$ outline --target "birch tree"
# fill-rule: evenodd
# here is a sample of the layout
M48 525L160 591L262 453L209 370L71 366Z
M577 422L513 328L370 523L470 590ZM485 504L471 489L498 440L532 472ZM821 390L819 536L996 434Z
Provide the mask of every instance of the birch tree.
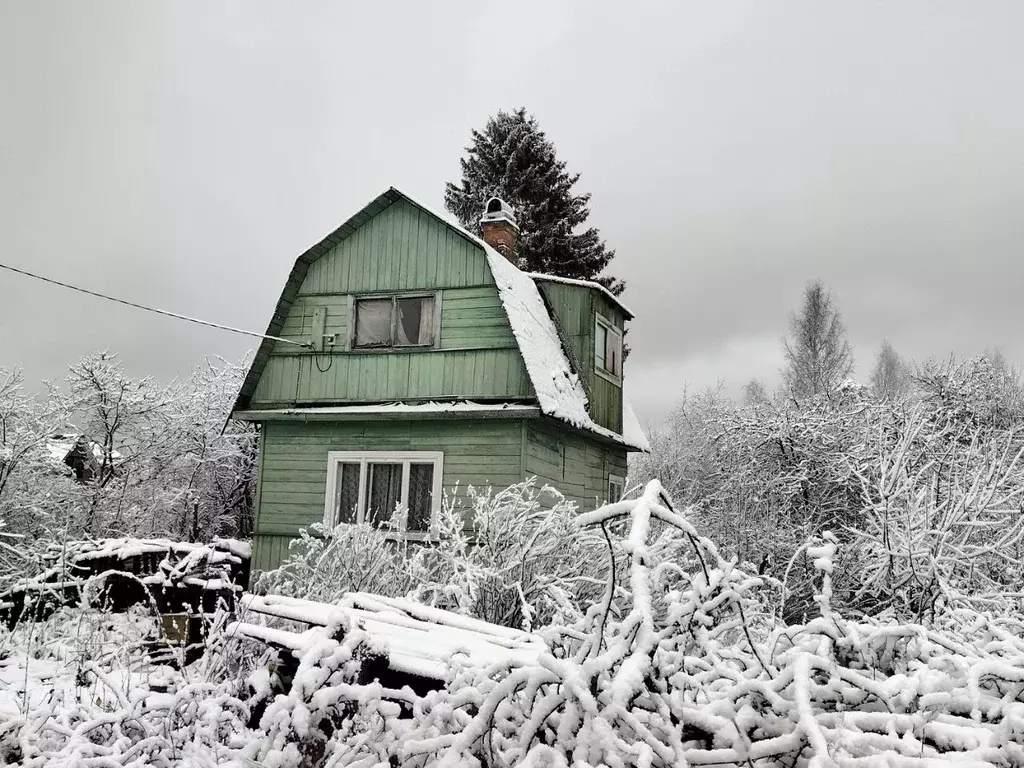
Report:
M792 315L790 321L790 337L783 340L783 350L786 362L784 380L790 395L799 399L829 393L851 375L854 363L852 352L840 314L835 306L830 292L821 281L812 281L805 289L801 309Z
M909 392L911 383L911 372L909 367L895 350L889 341L885 339L877 354L874 368L871 377L871 385L876 396L882 399L898 399L904 396Z

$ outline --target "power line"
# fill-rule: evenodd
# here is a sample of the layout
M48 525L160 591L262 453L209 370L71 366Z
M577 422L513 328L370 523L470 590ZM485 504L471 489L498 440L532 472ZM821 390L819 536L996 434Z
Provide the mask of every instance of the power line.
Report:
M24 270L0 263L0 268L18 274L85 294L135 308L205 326L215 328L249 336L305 347L312 346L307 343L259 333L211 322L164 310L143 305L103 294L29 272Z

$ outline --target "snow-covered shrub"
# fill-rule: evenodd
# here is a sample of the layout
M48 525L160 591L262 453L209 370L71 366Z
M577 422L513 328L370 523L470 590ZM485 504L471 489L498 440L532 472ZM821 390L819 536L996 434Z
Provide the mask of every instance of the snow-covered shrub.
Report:
M764 766L1016 766L1024 763L1024 623L1013 613L953 606L927 626L893 617L850 619L836 606L844 541L826 531L800 546L812 574L809 619L788 626L769 608L779 595L694 529L690 510L677 514L662 486L652 481L639 499L618 502L577 517L578 531L599 530L620 543L602 556L605 589L598 600L576 619L556 618L541 630L539 653L491 657L483 664L462 653L444 655L450 669L444 688L422 696L368 682L366 660L381 664L390 647L386 630L367 636L340 607L326 628L306 631L298 645L296 673L276 676L266 655L257 658L247 642L214 629L205 658L178 671L145 665L137 654L103 651L104 644L132 645L130 633L96 632L80 651L65 652L75 631L33 628L32 636L62 638L47 646L21 634L0 663L0 754L8 763L65 768L92 766L207 766L468 768L641 766L659 768L689 765ZM66 627L102 622L102 617L65 615Z
M858 564L858 590L850 599L851 603L872 602L874 611L890 609L900 616L920 621L931 618L945 606L968 605L983 609L1004 608L1018 600L1021 557L1024 553L1024 446L1014 432L1000 433L961 424L945 424L939 430L926 404L918 404L880 430L872 444L871 459L857 467L865 522L852 530L854 541L851 550Z
M412 554L413 597L423 602L504 626L529 629L556 620L572 621L600 598L605 543L594 531L580 531L575 524L576 506L551 487L537 488L533 479L498 491L479 492L469 488L470 528L465 530L466 513L451 500L446 501L437 545L416 549Z
M979 430L1002 432L1020 429L1024 418L1024 388L1017 372L1010 368L1002 356L997 353L961 360L952 357L942 360L929 360L915 372L914 377L921 400L931 418L939 428L950 428L971 433Z
M665 488L693 510L698 528L741 561L759 562L764 559L778 568L784 566L801 542L816 531L842 526L856 520L859 508L850 460L858 455L872 406L859 391L844 391L831 398L819 397L798 403L787 400L764 400L738 406L716 389L700 395L686 395L670 419L667 430L653 437L653 456L636 461L633 470L638 479L666 478Z
M353 627L343 611L339 611L333 622L322 632L307 634L308 641L300 653L298 667L287 691L275 695L266 670L259 670L248 679L255 693L249 704L266 705L258 724L262 737L252 741L242 754L257 764L282 768L325 765L344 766L388 764L388 756L396 751L396 739L403 726L398 722L400 707L396 702L383 700L384 691L378 683L360 684L359 677L363 663L373 657L386 657L386 649L380 648L362 631ZM409 692L398 696L413 700Z
M393 597L411 596L418 601L509 627L534 627L558 619L570 621L582 615L601 596L603 559L608 547L595 531L581 531L575 526L576 506L549 487L538 488L532 479L499 491L469 488L465 497L446 497L434 540L422 543L399 540L383 530L366 525L342 524L330 530L316 523L290 543L288 556L279 568L261 575L257 590L333 603L346 592L368 592Z
M412 587L407 551L388 538L387 532L367 524L340 524L333 528L317 523L300 531L299 536L290 542L288 554L279 568L261 574L256 587L257 591L303 598L335 604L345 592L362 591L392 597L403 596Z
M814 571L801 544L825 530L832 530L841 543L834 598L837 606L865 614L891 610L906 618L929 620L950 601L991 607L1000 595L1022 591L1012 583L1020 577L1018 562L1024 554L1024 520L1019 513L1024 476L1017 455L1024 446L1024 389L1017 375L994 355L975 359L924 364L914 375L914 390L901 397L878 398L864 387L847 386L826 396L800 400L759 398L740 405L716 391L684 398L665 431L653 437L654 454L635 464L634 475L642 479L656 473L667 479L667 489L693 509L692 520L700 532L717 541L722 551L764 574L787 582L783 609L787 621L801 623L813 615Z
M628 514L629 594L625 600L609 596L582 621L559 630L560 641L534 665L505 664L483 669L457 666L447 688L416 703L414 727L401 742L398 763L409 766L573 766L784 765L791 766L972 764L982 766L1019 764L1024 758L1019 736L1024 695L1024 642L1021 621L962 611L931 630L918 625L843 619L832 607L832 584L838 540L827 533L805 549L815 572L817 616L801 626L774 625L763 640L750 631L760 580L737 569L672 508L658 483L650 483L639 501L624 501L580 517L581 525L603 524ZM657 519L677 528L690 543L701 568L669 590L662 587L659 571L672 568L670 563L655 564L648 543L651 521ZM659 603L667 621L655 621Z
M30 768L83 768L87 766L155 766L159 768L225 765L224 755L243 746L241 736L248 719L248 707L238 695L245 690L239 681L251 671L248 660L227 658L212 645L204 659L181 669L157 663L144 650L156 634L158 618L142 609L125 614L112 614L84 607L58 611L43 622L20 625L12 634L0 630L0 647L3 651L0 667L0 762ZM212 635L216 638L224 617L216 620Z

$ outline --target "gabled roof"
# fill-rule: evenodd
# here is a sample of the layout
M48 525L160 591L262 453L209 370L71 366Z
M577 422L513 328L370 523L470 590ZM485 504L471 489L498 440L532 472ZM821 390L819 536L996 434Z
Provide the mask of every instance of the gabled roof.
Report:
M644 434L620 435L594 422L587 411L588 400L581 381L570 365L556 328L532 276L520 270L482 240L457 224L392 186L318 243L300 255L292 269L266 332L267 336L279 336L289 311L297 296L310 264L319 259L370 219L398 200L403 200L429 214L484 251L512 330L543 414L639 450L649 450ZM254 358L233 409L237 411L246 408L275 342L264 338ZM624 398L623 410L632 412Z

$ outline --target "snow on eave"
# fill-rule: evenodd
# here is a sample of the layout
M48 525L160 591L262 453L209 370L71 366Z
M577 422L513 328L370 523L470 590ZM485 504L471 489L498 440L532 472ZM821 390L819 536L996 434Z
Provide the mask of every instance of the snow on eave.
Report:
M486 414L505 413L526 415L535 414L539 411L538 406L518 403L481 403L470 401L458 401L442 402L431 401L422 403L409 403L399 402L335 406L319 406L245 410L235 412L239 414L257 414L294 416L313 415L336 416L359 415L378 415L399 414L413 416L419 414Z
M621 310L625 314L627 319L633 319L635 315L620 299L613 294L604 286L597 282L551 275L540 273L525 273L535 280L559 283L584 287L601 292L604 296Z
M647 453L651 453L651 447L641 424L635 413L627 396L623 392L622 435L623 439L642 452Z
M423 403L407 403L399 402L371 405L333 406L286 409L286 412L319 413L373 413L396 412L482 412L505 411L536 411L535 406L513 403L481 403L469 401L437 402L432 401Z

